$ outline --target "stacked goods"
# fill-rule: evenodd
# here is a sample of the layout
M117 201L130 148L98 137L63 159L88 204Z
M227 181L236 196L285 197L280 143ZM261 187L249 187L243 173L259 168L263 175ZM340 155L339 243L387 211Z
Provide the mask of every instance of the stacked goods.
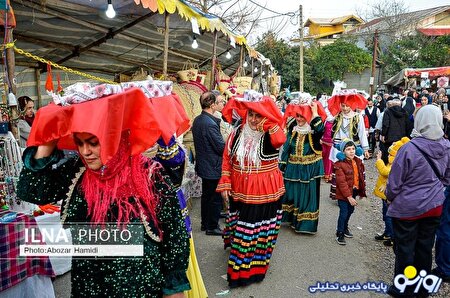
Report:
M197 80L198 72L198 65L193 63L192 62L188 60L183 65L183 66L182 70L178 71L177 73L180 79L180 81L195 81Z
M237 73L239 74L233 79L233 85L237 86L236 87L236 92L239 94L243 94L245 90L247 90L251 89L251 85L253 78L250 76L245 76L245 71L242 69L244 68L240 68Z

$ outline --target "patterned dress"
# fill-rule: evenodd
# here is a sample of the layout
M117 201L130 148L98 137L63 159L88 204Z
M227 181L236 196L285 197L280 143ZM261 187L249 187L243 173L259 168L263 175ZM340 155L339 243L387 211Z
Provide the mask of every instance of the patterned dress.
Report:
M361 146L364 151L369 149L368 139L365 131L364 120L361 114L353 112L349 117L345 116L341 113L338 114L335 119L331 130L332 134L333 146L330 152L330 159L333 163L337 161L336 154L340 151L334 147L339 144L345 139L349 139L353 141L357 146ZM336 195L336 182L334 168L333 169L330 190L330 198L334 200Z
M242 130L241 126L229 136L223 156L222 175L216 191L231 190L230 213L226 220L224 243L225 248L231 247L227 271L228 283L231 288L262 281L265 277L277 238L280 226L282 213L280 197L284 194L283 176L278 168L278 149L284 143L285 139L283 131L277 127L263 134L259 140L258 153L261 163L259 167L247 164L241 166L236 157L237 141Z
M282 199L283 216L282 221L289 222L296 232L313 234L317 232L319 213L320 187L320 180L324 173L320 140L324 132L324 126L319 116L311 120L311 130L305 132L292 130L296 124L295 120L289 127L287 140L284 145L280 162L280 167L284 173L284 180L286 192Z
M130 218L130 222L142 223L145 228L144 241L144 257L90 258L73 258L71 275L72 297L160 297L184 291L190 289L186 273L189 255L189 240L184 222L182 219L178 199L169 177L164 172L162 167L156 167L151 174L151 179L154 183L155 194L159 197L160 204L157 216L163 232L163 239L158 239L156 230L151 223L142 218ZM61 151L56 151L49 157L38 159L33 158L37 147L28 147L24 153L24 168L20 176L17 189L17 194L22 200L39 204L46 204L63 199L62 220L66 223L82 223L89 222L89 217L87 213L87 204L80 186L83 175L83 164L78 157L70 158L62 163L58 164L62 156ZM156 162L149 160L147 165L152 168ZM110 216L114 212L115 206L111 206ZM133 197L128 201L133 204Z

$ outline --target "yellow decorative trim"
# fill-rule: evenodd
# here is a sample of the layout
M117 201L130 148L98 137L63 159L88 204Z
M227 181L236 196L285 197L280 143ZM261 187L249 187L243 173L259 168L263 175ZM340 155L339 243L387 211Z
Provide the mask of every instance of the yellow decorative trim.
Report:
M157 0L157 8L156 10L151 7L146 5L148 1L139 0L135 0L136 4L140 4L142 1L142 6L149 9L154 12L161 14L167 13L172 14L177 11L180 16L189 22L193 18L197 19L197 23L201 29L211 31L209 32L219 31L228 36L233 36L237 44L247 46L246 38L242 35L237 35L230 31L222 21L217 17L213 17L209 18L204 16L192 8L188 5L180 1L176 0Z
M311 148L313 152L317 154L317 155L321 155L322 153L322 151L321 150L317 150L314 148L313 137L312 139L312 134L308 134L310 145Z
M237 172L251 172L256 174L259 173L263 173L271 171L278 168L278 162L271 162L271 163L264 165L260 165L259 169L255 166L247 166L241 167L240 164L233 164L233 170Z
M307 181L296 179L284 178L284 180L294 182L309 183L314 180L318 178L320 178L324 177L323 175L320 175L313 177L309 180Z
M294 155L290 155L288 162L292 164L303 164L305 165L314 163L321 160L322 158L321 154L313 154L309 155L303 156Z
M296 145L296 149L295 151L297 156L303 156L304 144L305 139L305 135L303 134L298 134L297 132Z
M273 134L277 132L279 130L279 126L277 125L276 124L273 128L269 129L269 134Z
M234 201L239 201L244 203L257 204L263 204L273 202L279 200L279 199L285 192L285 188L283 187L273 194L261 195L249 195L240 193L232 192L232 194L231 195Z
M218 185L216 189L216 191L221 192L227 190L231 190L231 184L229 183L222 183Z
M282 210L285 212L292 213L296 217L297 221L308 220L317 220L319 217L319 210L318 210L315 212L307 212L299 213L299 209L292 205L283 204L282 206Z

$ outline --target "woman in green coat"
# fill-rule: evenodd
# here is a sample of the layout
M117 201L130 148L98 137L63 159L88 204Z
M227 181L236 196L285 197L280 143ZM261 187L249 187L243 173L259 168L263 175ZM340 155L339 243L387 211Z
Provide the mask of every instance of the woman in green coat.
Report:
M66 107L50 105L39 110L29 140L29 147L23 152L24 168L19 179L17 193L20 199L42 205L63 200L61 218L63 222L73 228L75 224L85 223L85 227L94 229L112 227L125 230L135 225L141 226L143 254L129 257L91 257L73 258L71 280L73 297L184 297L183 291L190 289L186 273L189 254L189 241L175 189L169 177L160 164L142 155L142 151L155 143L161 132L157 126L150 102L139 89ZM57 147L64 149L76 149L78 154L67 157ZM84 244L83 240L72 232L73 244Z

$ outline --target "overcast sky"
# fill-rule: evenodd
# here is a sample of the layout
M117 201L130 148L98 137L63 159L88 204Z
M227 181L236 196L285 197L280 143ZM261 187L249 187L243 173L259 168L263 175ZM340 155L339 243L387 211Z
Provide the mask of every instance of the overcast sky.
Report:
M304 23L308 18L318 18L337 17L352 14L363 13L370 10L372 4L380 1L372 0L310 0L306 1L292 0L252 0L269 9L279 13L285 13L299 11L299 4L303 5L303 19ZM249 38L251 45L258 35L269 30L274 30L279 32L279 36L288 39L298 30L298 18L291 20L287 17L279 17L259 22L259 27ZM445 5L450 5L450 0L403 0L409 11L415 11ZM264 11L260 19L277 15L272 12Z

